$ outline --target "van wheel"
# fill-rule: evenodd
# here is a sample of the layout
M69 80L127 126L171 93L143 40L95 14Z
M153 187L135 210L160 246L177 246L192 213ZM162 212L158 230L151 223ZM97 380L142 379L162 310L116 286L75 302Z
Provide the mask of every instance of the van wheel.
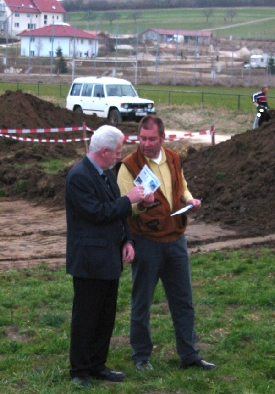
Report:
M109 121L113 124L118 124L122 122L122 118L120 112L116 109L115 109L111 111L108 118L109 118Z
M83 111L81 107L79 106L77 106L74 110L74 112L79 113L83 113Z

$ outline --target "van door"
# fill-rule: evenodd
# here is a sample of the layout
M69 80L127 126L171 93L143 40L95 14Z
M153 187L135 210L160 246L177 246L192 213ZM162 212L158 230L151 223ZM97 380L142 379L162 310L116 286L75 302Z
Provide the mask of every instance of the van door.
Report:
M84 113L89 114L91 114L92 98L93 83L84 83L83 86L81 93L80 100L80 104Z
M94 87L92 95L92 113L96 113L98 117L106 117L106 115L104 111L106 111L107 106L106 105L106 99L104 89L104 85L100 84L95 84Z

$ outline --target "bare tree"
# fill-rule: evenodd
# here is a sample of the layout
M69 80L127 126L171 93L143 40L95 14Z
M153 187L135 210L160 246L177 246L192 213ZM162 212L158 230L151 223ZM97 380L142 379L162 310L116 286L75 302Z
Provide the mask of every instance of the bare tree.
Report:
M213 14L213 9L211 8L206 8L202 10L203 15L206 17L207 21L208 24L209 17Z
M237 14L237 10L233 8L229 9L228 9L226 13L226 17L229 17L231 20L232 23L233 19Z
M111 12L105 12L105 14L103 14L102 19L108 19L110 23L111 25L113 21L117 19L120 19L121 15L117 12L113 12L109 11Z
M129 14L129 18L133 19L136 25L137 22L137 19L141 19L143 14L142 15L142 11L134 11L130 13Z
M87 12L83 14L83 19L89 21L93 21L97 19L97 14L90 11L87 11Z

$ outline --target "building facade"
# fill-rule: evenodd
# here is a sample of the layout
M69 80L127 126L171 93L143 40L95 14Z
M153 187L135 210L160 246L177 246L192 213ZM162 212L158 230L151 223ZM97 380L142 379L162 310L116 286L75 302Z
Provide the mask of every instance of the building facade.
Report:
M148 40L157 41L160 43L169 42L175 41L173 42L193 43L204 44L208 45L211 43L212 35L212 31L200 30L197 31L189 30L162 29L151 28L147 30L140 34L140 36L144 41Z
M90 58L98 55L98 38L94 35L69 25L65 24L56 25L52 24L41 28L22 32L17 36L21 38L21 56L32 57L55 57L58 49L61 49L63 57L76 58Z
M44 26L63 22L66 11L62 6L59 1L55 0L0 0L0 29L3 31L7 38L15 38L20 33L25 30L36 29Z

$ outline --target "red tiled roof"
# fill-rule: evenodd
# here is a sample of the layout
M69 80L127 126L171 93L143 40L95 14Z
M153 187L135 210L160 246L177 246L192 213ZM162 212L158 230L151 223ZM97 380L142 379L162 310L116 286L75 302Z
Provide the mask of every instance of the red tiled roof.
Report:
M39 37L52 37L54 34L54 37L66 37L75 38L92 39L96 40L97 38L96 36L88 33L80 29L76 28L72 26L64 25L48 25L41 28L32 30L31 32L32 36ZM24 31L17 35L21 37L22 37L31 35L29 30Z
M66 12L60 3L56 0L5 0L5 2L8 7L11 11L11 12L32 13L50 12L53 13L64 13Z
M34 4L39 8L40 12L63 13L65 13L66 12L59 1L55 0L33 0Z

